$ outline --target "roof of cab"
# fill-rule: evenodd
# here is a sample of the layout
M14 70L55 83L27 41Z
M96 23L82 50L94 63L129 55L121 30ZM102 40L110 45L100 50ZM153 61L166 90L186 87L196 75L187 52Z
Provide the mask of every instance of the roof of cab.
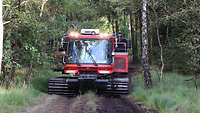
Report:
M115 37L111 34L101 34L89 35L81 34L77 37L73 37L68 35L67 38L72 39L110 39Z

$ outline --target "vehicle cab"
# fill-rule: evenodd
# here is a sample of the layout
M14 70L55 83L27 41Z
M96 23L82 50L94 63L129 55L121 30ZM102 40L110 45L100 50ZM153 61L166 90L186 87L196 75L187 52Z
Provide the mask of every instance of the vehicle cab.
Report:
M127 51L121 51L120 48L125 44L118 43L117 45L116 39L112 34L102 33L100 33L98 29L82 29L80 33L76 32L72 32L65 36L65 46L66 54L64 58L64 73L67 73L74 74L74 76L77 76L82 73L88 73L107 74L111 74L117 72L126 72L128 71L128 67L126 66L128 62L128 55L129 54L123 53ZM121 66L118 65L123 65Z

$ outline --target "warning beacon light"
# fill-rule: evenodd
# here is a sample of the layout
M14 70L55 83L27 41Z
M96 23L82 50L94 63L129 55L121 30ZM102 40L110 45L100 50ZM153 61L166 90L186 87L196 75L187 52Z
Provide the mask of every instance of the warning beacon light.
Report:
M100 33L99 29L81 29L81 34L85 34L88 35L86 34L92 35L96 35Z
M78 38L80 34L77 32L71 32L70 31L69 36L74 38Z

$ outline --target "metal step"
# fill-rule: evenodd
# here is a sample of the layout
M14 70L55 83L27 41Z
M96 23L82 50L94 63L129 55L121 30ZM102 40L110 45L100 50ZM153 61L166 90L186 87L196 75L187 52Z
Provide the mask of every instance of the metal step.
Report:
M48 86L49 89L69 89L69 87L63 86Z
M74 96L78 94L72 93L60 92L49 92L49 94L61 95Z
M49 82L48 84L54 86L70 86L68 84L60 83L53 83Z

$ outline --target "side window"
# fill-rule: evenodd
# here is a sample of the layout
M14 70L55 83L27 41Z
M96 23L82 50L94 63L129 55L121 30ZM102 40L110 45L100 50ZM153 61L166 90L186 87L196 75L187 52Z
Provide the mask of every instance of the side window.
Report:
M115 52L127 52L127 44L123 42L119 42L118 41L117 46L115 50Z

